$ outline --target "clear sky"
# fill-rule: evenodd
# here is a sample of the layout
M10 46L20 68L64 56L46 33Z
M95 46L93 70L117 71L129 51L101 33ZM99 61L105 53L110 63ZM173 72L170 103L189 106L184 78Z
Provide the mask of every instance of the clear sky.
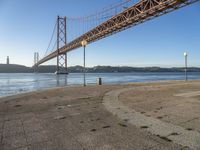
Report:
M87 46L86 53L86 62L87 66L103 65L124 66L159 66L164 67L183 66L184 62L183 52L186 51L189 53L189 66L200 67L200 3L198 2L168 14L147 22L94 43ZM92 13L99 9L116 2L120 0L39 0L0 0L0 63L6 63L6 56L10 56L10 62L14 64L19 64L29 66L33 66L33 55L35 51L39 52L41 56L43 56L47 47L57 15L70 17L87 15ZM83 52L82 47L73 51L68 54L69 62L68 60L69 65L82 65L83 59ZM44 64L55 64L55 60L54 60Z

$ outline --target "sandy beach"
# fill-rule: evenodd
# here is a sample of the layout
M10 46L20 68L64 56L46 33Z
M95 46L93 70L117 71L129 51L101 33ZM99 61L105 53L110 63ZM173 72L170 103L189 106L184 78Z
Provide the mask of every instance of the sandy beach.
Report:
M182 81L173 81L141 83L133 83L117 85L104 85L100 86L92 85L84 87L80 86L59 88L33 92L0 98L0 150L67 150L65 149L74 150L132 150L134 149L139 150L150 149L155 150L166 149L200 149L200 139L196 139L200 134L200 80L193 80L188 82ZM168 132L163 132L167 129Z

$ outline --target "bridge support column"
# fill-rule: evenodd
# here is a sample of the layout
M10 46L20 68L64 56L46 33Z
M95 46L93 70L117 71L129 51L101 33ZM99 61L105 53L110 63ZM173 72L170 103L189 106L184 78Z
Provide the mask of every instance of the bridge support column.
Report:
M62 50L61 52L60 48L67 44L67 36L66 23L66 19L67 21L66 17L59 17L58 15L57 22L57 63L56 72L54 73L59 74L68 74L67 65L67 53L62 53Z
M38 71L38 65L37 64L39 60L39 54L40 53L36 52L34 54L34 66L33 67L34 73L37 73Z
M68 74L67 63L67 54L59 54L57 57L57 65L56 72L54 73L59 74Z

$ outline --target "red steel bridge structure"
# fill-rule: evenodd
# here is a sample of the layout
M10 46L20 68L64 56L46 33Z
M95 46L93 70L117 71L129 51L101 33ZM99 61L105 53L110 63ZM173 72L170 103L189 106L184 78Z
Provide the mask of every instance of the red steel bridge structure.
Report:
M82 46L81 42L85 40L89 44L111 35L127 29L131 27L135 26L144 22L163 15L183 7L199 1L200 0L140 0L139 2L131 4L131 6L125 6L121 3L114 7L123 7L123 9L118 13L111 16L107 16L107 19L99 24L91 28L91 29L77 37L71 41L67 43L67 22L68 18L64 17L58 17L56 22L57 32L57 38L56 42L57 48L53 51L48 54L34 64L34 68L52 59L57 57L57 72L59 75L60 67L65 68L65 72L67 72L67 53L78 48ZM129 1L131 0L126 0Z

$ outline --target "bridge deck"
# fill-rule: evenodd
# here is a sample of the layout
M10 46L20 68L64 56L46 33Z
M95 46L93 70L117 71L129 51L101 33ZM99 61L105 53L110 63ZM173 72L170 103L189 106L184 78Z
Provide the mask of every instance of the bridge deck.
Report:
M81 41L85 40L89 43L91 43L121 31L149 20L167 13L182 7L193 3L198 1L200 0L142 0L127 9L124 10L124 11L109 19L103 23L91 30L79 37L59 49L61 55L62 54L63 54L70 51L75 49L81 47ZM36 65L39 65L49 60L55 58L58 54L56 50L39 61Z

